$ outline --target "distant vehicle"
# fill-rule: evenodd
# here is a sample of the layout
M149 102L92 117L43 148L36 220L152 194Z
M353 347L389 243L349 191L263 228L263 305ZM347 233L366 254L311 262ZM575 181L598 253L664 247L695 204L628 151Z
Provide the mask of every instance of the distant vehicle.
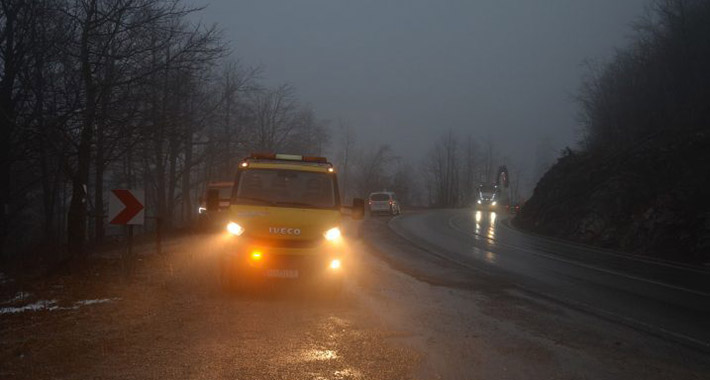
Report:
M380 213L384 213L392 215L398 215L401 213L401 209L400 204L394 192L383 191L381 192L375 192L370 194L368 198L369 208L371 216L372 215Z
M494 210L498 209L500 200L500 190L497 185L489 184L480 184L477 190L475 208L478 209L490 210Z
M507 210L510 214L518 214L520 210L520 203L513 203L511 204L506 206Z
M208 184L204 194L200 199L200 204L198 208L198 228L208 230L214 228L222 228L225 223L232 193L233 182L214 182Z
M221 283L228 289L234 287L258 287L268 280L291 280L302 279L315 282L320 288L338 292L347 268L342 222L343 209L348 208L353 219L361 219L364 214L364 199L354 199L352 207L342 206L335 169L324 157L314 157L280 154L253 154L240 161L234 185L234 190L228 213L229 217L225 233L229 237L221 262Z

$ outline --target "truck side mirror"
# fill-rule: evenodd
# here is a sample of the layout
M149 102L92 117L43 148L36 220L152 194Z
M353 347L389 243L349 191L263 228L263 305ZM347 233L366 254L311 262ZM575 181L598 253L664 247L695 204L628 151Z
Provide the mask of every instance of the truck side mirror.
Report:
M206 207L208 211L217 211L219 208L219 201L220 203L219 194L219 190L215 189L209 189L207 192L207 196Z
M358 198L354 198L353 201L352 211L351 215L353 219L358 220L362 219L364 218L365 210L365 204L364 199Z

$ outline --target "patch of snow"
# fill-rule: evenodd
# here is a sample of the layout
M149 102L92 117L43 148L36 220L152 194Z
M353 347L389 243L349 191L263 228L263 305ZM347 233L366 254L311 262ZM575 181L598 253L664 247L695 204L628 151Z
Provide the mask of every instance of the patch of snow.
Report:
M60 310L76 310L83 306L99 304L117 301L121 298L111 298L109 299L101 299L83 300L75 302L72 306L66 307L61 307L56 305L57 301L55 300L42 300L28 305L17 307L8 307L0 308L0 314L11 314L29 311L34 311L47 310L51 311Z
M54 310L58 308L56 305L57 300L41 300L34 303L23 306L17 307L6 307L0 308L0 314L11 314L29 311L50 310Z
M105 299L100 299L84 300L75 302L74 306L77 307L88 305L98 304L112 302L119 300L121 299L119 298L110 298Z
M6 302L7 303L12 303L25 300L30 298L31 294L31 293L20 291L11 299Z

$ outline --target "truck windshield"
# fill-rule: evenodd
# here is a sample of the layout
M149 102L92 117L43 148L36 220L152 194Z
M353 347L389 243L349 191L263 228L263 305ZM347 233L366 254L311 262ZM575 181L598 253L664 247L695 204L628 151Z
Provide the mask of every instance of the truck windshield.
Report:
M335 187L333 183L334 176L326 173L310 172L291 170L251 169L241 173L238 179L237 189L233 203L276 206L283 207L331 208L336 207Z
M232 187L230 186L228 187L221 187L218 189L219 193L219 196L220 200L229 200L231 197L232 191Z
M479 193L481 197L489 198L494 196L497 192L497 188L495 186L489 185L480 185L479 188Z

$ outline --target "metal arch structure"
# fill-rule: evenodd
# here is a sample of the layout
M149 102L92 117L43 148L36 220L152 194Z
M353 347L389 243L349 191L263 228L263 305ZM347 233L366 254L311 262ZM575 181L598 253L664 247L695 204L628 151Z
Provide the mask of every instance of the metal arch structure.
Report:
M496 180L496 186L504 188L508 188L509 186L509 175L507 167L503 165L498 168L498 170Z

